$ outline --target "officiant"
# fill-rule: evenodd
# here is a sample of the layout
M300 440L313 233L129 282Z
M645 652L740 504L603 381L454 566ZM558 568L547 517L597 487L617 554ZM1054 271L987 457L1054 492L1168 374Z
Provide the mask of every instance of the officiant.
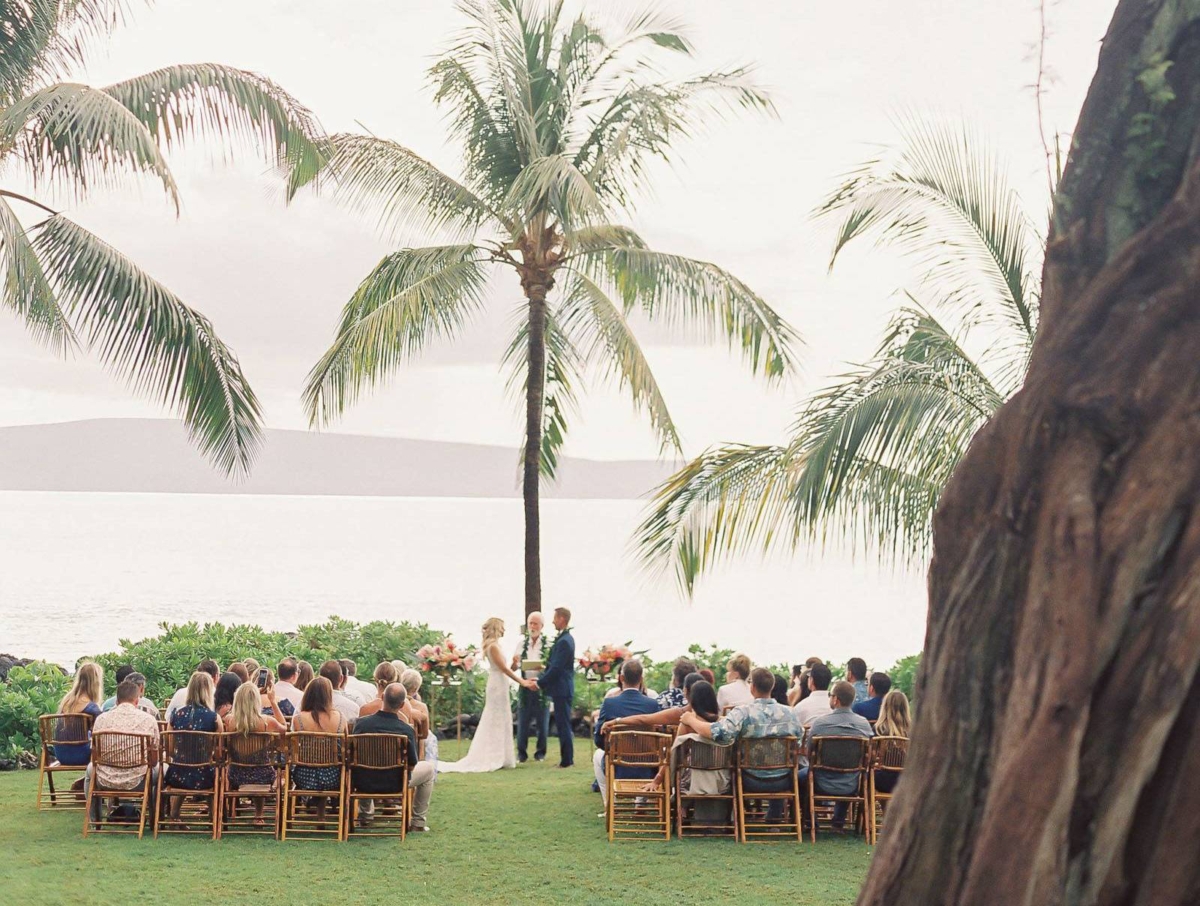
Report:
M529 726L531 721L535 723L537 736L534 759L541 762L546 758L549 721L549 704L540 690L532 690L522 687L518 691L517 759L523 764L528 758ZM522 643L513 658L512 669L520 672L523 678L536 680L543 668L549 649L543 632L544 620L541 612L532 612L528 617Z

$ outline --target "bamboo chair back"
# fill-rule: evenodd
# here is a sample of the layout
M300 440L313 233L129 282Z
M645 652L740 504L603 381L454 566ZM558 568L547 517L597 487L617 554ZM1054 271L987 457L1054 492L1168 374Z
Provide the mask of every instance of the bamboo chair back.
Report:
M736 795L731 781L728 794L685 792L683 780L688 779L689 786L694 783L696 772L726 772L730 779L736 766L736 747L688 739L675 748L674 788L676 792L676 836L724 834L737 837L738 829Z
M347 778L346 838L355 833L377 836L398 836L403 840L406 836L408 820L408 736L396 734L355 734L347 739ZM355 785L365 772L393 772L399 771L399 782L395 791L390 793L359 792ZM374 800L374 813L370 825L355 827L355 807L363 808L364 800Z
M221 734L221 774L219 795L220 809L217 832L218 838L227 835L265 835L278 836L281 798L281 784L279 780L281 761L280 737L277 733L261 731L248 734L229 732ZM249 800L255 807L255 812L242 815L243 800ZM247 782L241 779L248 776L261 776L265 782ZM260 806L262 811L261 823L256 814Z
M216 839L218 832L219 796L219 771L222 751L221 734L217 732L179 730L167 730L161 736L160 769L154 821L154 836L164 833L195 833L205 825L212 839ZM197 777L208 775L212 780L197 787L174 786L170 783L173 774L182 770L198 772Z
M60 765L54 748L56 744L81 746L87 744L93 719L91 715L83 713L55 713L41 716L37 719L41 745L37 799L37 808L83 809L83 793L56 790L54 780L55 773L67 772L82 776L88 765ZM48 796L43 796L44 787L48 788Z
M825 802L848 802L861 809L864 835L869 845L872 838L871 822L866 814L870 801L869 789L867 781L871 760L871 738L851 736L822 736L811 740L809 748L810 771L808 781L810 829L811 840L815 842L818 823L818 799ZM817 771L823 774L857 775L857 787L854 793L841 795L816 792Z
M870 761L871 769L868 776L868 829L871 843L876 843L882 824L884 809L888 801L893 797L894 781L888 785L887 791L877 789L877 784L881 776L898 778L903 771L909 743L908 738L895 736L886 736L872 738Z
M348 773L345 769L347 750L347 738L344 734L309 731L292 731L287 736L286 780L283 791L284 801L281 835L283 839L314 839L332 834L341 841L345 835L345 810ZM312 790L304 788L304 778L319 768L337 772L337 786L331 789ZM319 799L316 818L301 813L302 800ZM322 813L332 802L335 814L326 818Z
M149 811L152 784L151 737L146 735L111 731L93 732L91 743L92 778L87 795L83 833L85 837L92 833L136 834L140 839L143 835ZM143 773L139 789L113 789L103 784L103 774L106 769L130 770L138 769ZM112 815L106 818L103 812L105 802L115 802L119 805L127 801L137 804L139 812L137 822L112 820Z
M799 780L800 749L799 740L793 737L742 738L737 745L737 803L739 823L739 839L744 843L754 840L778 840L793 837L798 841L802 840L802 825ZM747 772L778 772L786 788L773 791L759 791L746 789ZM790 821L785 813L779 820L772 820L768 804L779 800L790 815Z
M636 731L618 731L608 734L606 741L606 781L607 785L606 822L610 842L618 838L669 838L671 829L671 810L669 782L654 790L647 790L648 778L616 778L616 770L637 768L651 777L661 770L665 777L668 773L672 736L668 734Z

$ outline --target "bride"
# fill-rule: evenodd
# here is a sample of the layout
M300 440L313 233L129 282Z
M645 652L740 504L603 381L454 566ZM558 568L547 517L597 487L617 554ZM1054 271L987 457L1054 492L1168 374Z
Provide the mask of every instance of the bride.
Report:
M441 762L438 767L439 772L481 773L516 767L509 680L520 683L520 677L508 668L499 643L505 632L504 622L495 616L484 623L482 629L482 653L490 668L486 691L485 706L468 754L458 762Z

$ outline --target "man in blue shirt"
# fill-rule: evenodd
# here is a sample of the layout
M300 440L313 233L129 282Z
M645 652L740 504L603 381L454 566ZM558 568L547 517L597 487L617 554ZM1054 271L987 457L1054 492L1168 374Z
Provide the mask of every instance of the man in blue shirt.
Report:
M887 675L881 672L876 672L871 675L868 687L868 700L854 703L852 708L853 712L873 722L879 719L882 703L891 686L891 680Z
M660 709L657 700L646 695L641 690L643 679L643 668L641 662L634 657L623 661L621 672L623 691L604 700L595 724L593 737L597 749L593 761L596 780L603 798L607 801L607 782L604 756L605 736L601 730L608 720L642 714L657 713ZM616 776L622 779L633 779L637 778L652 779L656 772L652 769L618 768Z
M857 704L865 701L869 698L866 661L861 658L855 657L847 661L846 680L855 688L855 696L854 703Z

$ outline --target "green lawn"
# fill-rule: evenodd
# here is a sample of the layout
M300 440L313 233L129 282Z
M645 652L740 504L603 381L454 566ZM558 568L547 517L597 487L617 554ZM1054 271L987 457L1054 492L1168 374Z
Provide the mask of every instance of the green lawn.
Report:
M627 895L638 905L699 903L852 904L869 862L869 850L861 839L821 838L819 842L741 845L723 840L607 843L597 795L590 792L590 746L579 740L580 764L568 772L551 767L554 760L488 775L445 775L437 781L430 816L433 833L412 836L403 844L393 839L282 843L250 838L204 839L184 837L143 838L81 838L82 812L38 813L34 807L37 772L0 773L0 899L7 903L54 904L202 903L299 904L317 903L530 904L619 901ZM457 757L454 743L442 744L446 758Z

